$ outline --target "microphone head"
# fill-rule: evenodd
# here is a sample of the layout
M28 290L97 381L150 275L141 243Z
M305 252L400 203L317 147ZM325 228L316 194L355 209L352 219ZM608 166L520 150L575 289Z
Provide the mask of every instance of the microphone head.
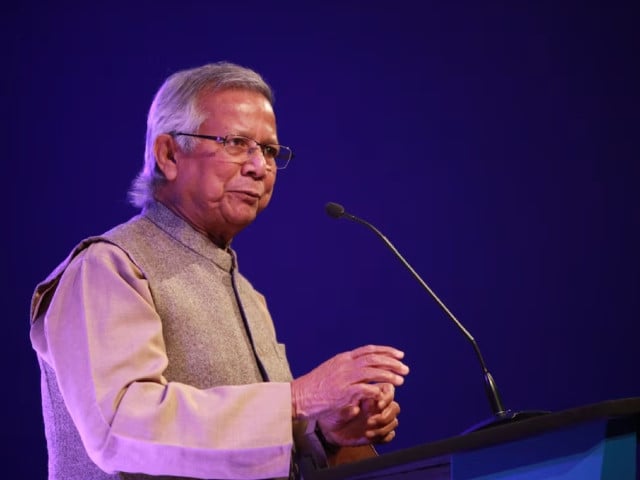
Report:
M325 209L327 214L333 218L338 218L342 217L345 213L345 208L341 205L336 203L330 202L326 204Z

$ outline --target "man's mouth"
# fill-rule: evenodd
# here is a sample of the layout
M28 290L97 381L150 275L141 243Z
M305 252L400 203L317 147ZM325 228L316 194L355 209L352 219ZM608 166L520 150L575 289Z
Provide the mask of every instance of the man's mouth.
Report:
M250 198L260 199L262 195L260 192L258 192L251 190L235 190L234 193L245 196L252 197Z

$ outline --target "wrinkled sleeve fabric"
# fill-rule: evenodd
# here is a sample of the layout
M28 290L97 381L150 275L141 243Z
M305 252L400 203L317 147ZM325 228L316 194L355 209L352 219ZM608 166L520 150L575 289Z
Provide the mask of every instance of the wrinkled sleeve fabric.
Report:
M141 272L120 248L101 242L90 245L73 260L61 278L43 321L36 322L32 328L32 342L42 359L54 369L65 404L79 432L88 455L103 470L201 478L240 479L286 477L289 472L293 441L292 436L290 384L282 382L270 382L236 386L220 386L204 389L166 380L163 375L168 363L163 337L162 322L155 310L149 286Z

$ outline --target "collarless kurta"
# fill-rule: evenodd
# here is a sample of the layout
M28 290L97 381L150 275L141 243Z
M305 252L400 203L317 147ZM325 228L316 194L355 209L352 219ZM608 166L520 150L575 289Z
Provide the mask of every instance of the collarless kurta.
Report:
M290 384L291 376L283 345L278 343L265 300L238 271L234 251L221 249L161 204L153 204L140 215L102 235L83 240L33 294L31 339L41 367L44 420L49 452L50 480L149 478L141 474L187 478L245 479L286 477L289 472L293 442L292 433Z

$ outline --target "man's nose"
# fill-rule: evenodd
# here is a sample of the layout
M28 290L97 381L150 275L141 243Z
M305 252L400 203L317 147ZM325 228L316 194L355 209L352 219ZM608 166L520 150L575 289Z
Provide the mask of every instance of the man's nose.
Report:
M268 169L268 163L262 149L258 146L257 146L249 150L248 154L248 158L246 164L255 172L260 175L264 175Z

